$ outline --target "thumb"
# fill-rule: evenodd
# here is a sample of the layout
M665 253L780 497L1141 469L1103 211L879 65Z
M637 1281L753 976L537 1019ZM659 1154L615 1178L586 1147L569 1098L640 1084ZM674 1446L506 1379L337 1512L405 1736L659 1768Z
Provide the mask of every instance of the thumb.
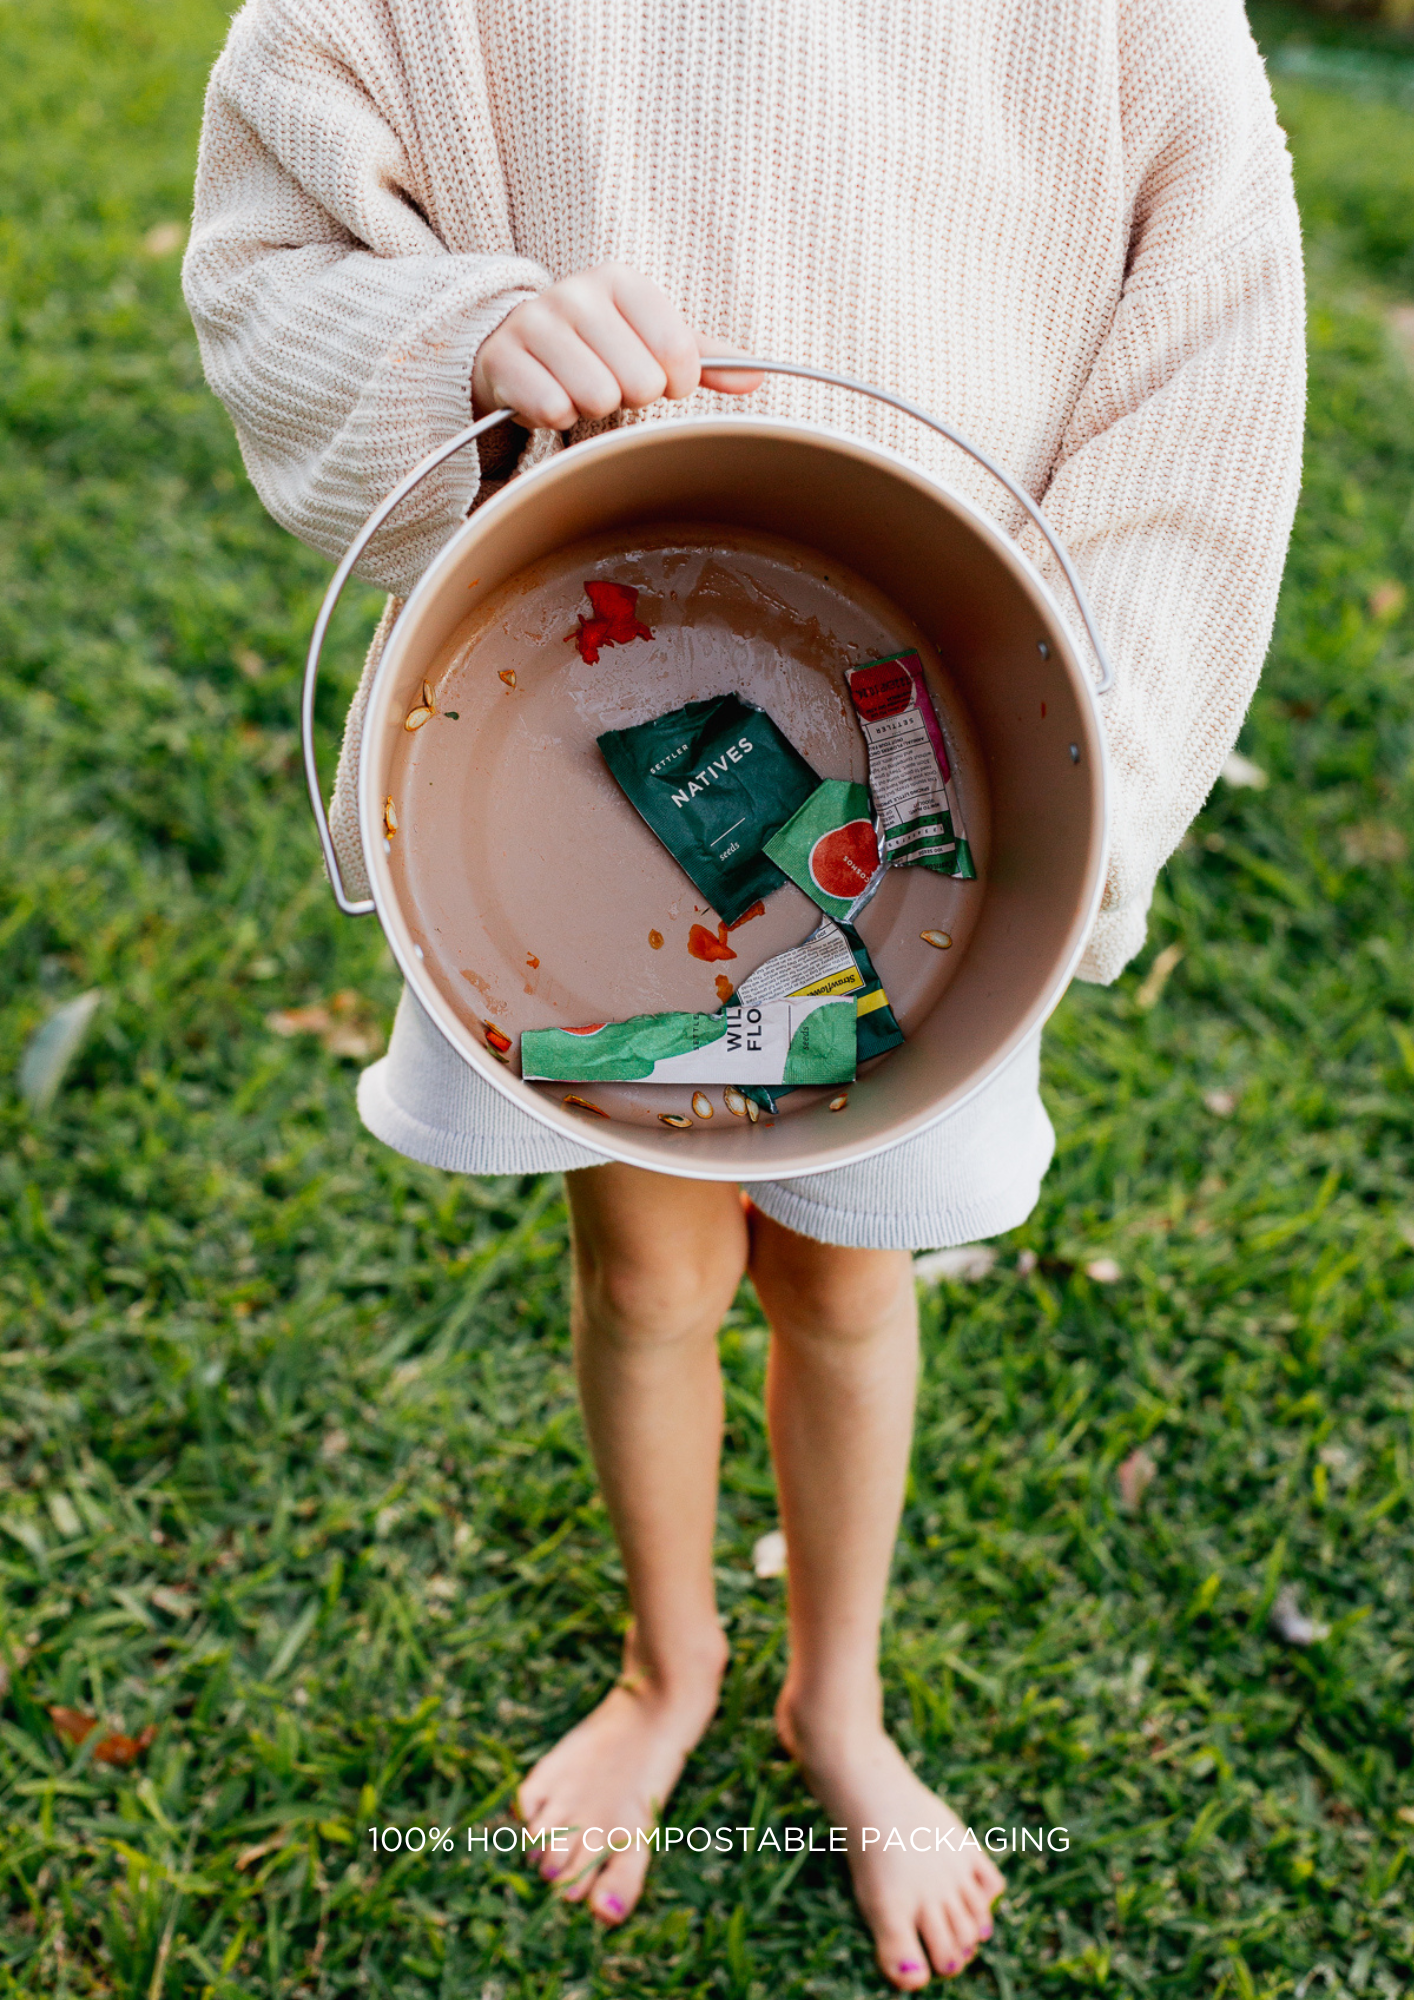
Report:
M704 369L699 386L716 392L734 395L749 394L760 387L765 376L761 370L739 370L721 371ZM696 333L695 337L700 356L728 357L742 355L744 351L731 343Z

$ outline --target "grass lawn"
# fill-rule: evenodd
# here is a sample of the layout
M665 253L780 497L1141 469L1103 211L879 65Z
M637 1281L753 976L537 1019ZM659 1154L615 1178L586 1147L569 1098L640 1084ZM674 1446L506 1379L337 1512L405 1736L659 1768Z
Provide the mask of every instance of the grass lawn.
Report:
M226 23L216 0L52 0L0 10L10 118L0 136L0 505L0 1686L0 1995L585 2000L591 1995L858 1996L881 1991L838 1859L666 1860L636 1916L612 1937L479 1849L374 1855L368 1827L474 1827L501 1811L518 1770L593 1699L615 1669L622 1584L572 1402L558 1184L459 1182L381 1151L356 1123L351 1048L387 1031L396 984L376 928L337 920L322 879L295 762L296 667L327 568L265 520L201 372L176 282L202 80ZM887 1645L891 1719L907 1750L977 1825L1067 1826L1069 1850L1014 1860L1003 1926L961 1985L985 1996L1393 1996L1414 1990L1414 1165L1414 618L1399 586L1414 562L1414 282L1414 110L1292 76L1279 83L1311 235L1313 392L1306 491L1270 669L1242 745L1271 783L1218 790L1163 881L1146 958L1112 990L1075 989L1049 1033L1046 1086L1062 1145L1039 1210L985 1279L928 1296L924 1393ZM677 1823L814 1824L768 1720L783 1649L781 1584L752 1577L750 1546L775 1518L762 1415L764 1328L744 1295L723 1333L730 1410L718 1577L736 1655L722 1711L673 1804ZM29 1116L11 1082L29 1035L56 1005L90 990L103 999L53 1109ZM55 1705L151 1740L123 1767L55 1733ZM351 607L323 712L329 746L374 602ZM1286 1586L1330 1633L1307 1648L1281 1642L1269 1613ZM267 1016L339 997L324 1035L276 1036ZM1123 1505L1116 1470L1141 1445L1156 1471L1137 1506ZM1182 951L1156 999L1156 953Z

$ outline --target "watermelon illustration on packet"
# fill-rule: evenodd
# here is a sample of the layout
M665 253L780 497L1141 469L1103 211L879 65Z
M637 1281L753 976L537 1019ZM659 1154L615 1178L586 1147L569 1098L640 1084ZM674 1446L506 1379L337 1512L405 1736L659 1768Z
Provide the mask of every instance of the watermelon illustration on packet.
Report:
M765 843L764 853L829 916L846 920L876 888L881 875L881 858L870 795L865 786L841 780L824 780L780 831Z
M939 874L973 880L976 873L960 812L947 753L917 651L910 651L848 669L845 677L869 750L869 786L882 824L886 865L921 865Z

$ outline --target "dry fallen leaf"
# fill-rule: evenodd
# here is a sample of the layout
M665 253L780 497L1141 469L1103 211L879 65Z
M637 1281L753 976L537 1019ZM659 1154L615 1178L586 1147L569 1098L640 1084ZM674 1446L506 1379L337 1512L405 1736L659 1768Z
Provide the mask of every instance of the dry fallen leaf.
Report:
M1285 1586L1278 1594L1271 1611L1271 1625L1278 1635L1289 1644L1305 1647L1329 1637L1330 1627L1325 1622L1307 1617L1300 1609L1296 1590L1291 1586Z
M196 1608L196 1597L190 1592L160 1584L151 1591L150 1598L152 1603L170 1615L185 1618L191 1616Z
M912 1272L917 1282L931 1285L942 1281L965 1282L982 1280L991 1272L997 1260L997 1252L987 1244L972 1244L934 1251L915 1258Z
M1131 1512L1138 1508L1147 1489L1156 1476L1158 1468L1155 1462L1143 1447L1138 1447L1118 1466L1116 1476L1122 1505Z
M92 1754L92 1761L123 1767L132 1765L155 1739L157 1732L156 1724L148 1724L136 1738L121 1732L111 1732L99 1741ZM49 1709L48 1713L58 1736L76 1747L82 1745L99 1725L97 1718L71 1708L56 1706Z
M780 1530L773 1530L759 1538L754 1544L752 1556L754 1574L759 1579L767 1579L785 1574L787 1564L787 1549L784 1533Z
M1236 788L1264 789L1270 781L1267 772L1251 760L1234 750L1224 762L1220 774L1226 783Z
M1224 1089L1215 1089L1205 1093L1203 1099L1205 1107L1215 1116L1225 1118L1231 1116L1235 1108L1236 1101L1233 1093Z
M1375 586L1368 599L1368 611L1372 619L1381 622L1394 619L1403 611L1406 601L1406 589L1398 580L1386 579Z
M175 220L154 225L145 235L143 241L143 250L148 257L156 259L170 255L182 249L186 240L187 230L185 225Z
M369 1016L367 1003L353 990L345 989L334 996L330 1002L271 1012L265 1019L273 1033L285 1038L307 1033L316 1035L327 1052L338 1056L361 1059L377 1055L383 1047L383 1036Z
M1157 954L1145 978L1135 994L1135 1004L1142 1011L1149 1011L1156 1005L1170 976L1184 956L1184 948L1176 944L1170 944Z
M243 1849L236 1858L235 1866L238 1871L243 1871L256 1861L271 1853L276 1852L289 1844L293 1837L292 1829L284 1829L264 1841Z
M1402 829L1392 823L1368 821L1341 829L1340 834L1341 845L1347 861L1352 865L1398 864L1408 855L1408 840Z
M1123 1276L1122 1267L1111 1257L1103 1256L1092 1260L1084 1266L1086 1275L1095 1283L1108 1285L1118 1282Z

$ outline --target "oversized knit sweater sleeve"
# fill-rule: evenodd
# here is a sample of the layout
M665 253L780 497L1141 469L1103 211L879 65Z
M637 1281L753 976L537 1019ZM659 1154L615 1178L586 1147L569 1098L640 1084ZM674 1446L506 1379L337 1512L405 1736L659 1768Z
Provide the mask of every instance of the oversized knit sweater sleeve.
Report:
M454 105L418 103L414 66L393 60L402 2L346 7L334 0L252 0L237 18L209 85L199 158L194 223L182 279L208 379L233 417L249 474L267 508L282 525L330 555L341 555L374 506L419 458L471 420L470 375L477 348L511 308L551 282L544 266L516 254L488 106L476 92ZM468 449L410 498L377 537L359 568L369 579L405 595L478 491L479 467ZM455 172L437 172L439 144L455 155ZM437 223L474 248L453 252ZM480 67L469 49L459 71L474 80ZM474 41L469 9L454 21Z
M1074 410L1043 503L1081 571L1117 674L1102 703L1111 765L1111 853L1104 900L1078 976L1107 983L1142 946L1155 877L1216 781L1252 697L1268 643L1298 489L1305 381L1303 275L1289 158L1246 22L1233 0L1131 0L1119 9L1121 93L1134 216L1128 272L1112 323ZM1040 540L1028 531L1021 539L1066 602L1065 586Z

